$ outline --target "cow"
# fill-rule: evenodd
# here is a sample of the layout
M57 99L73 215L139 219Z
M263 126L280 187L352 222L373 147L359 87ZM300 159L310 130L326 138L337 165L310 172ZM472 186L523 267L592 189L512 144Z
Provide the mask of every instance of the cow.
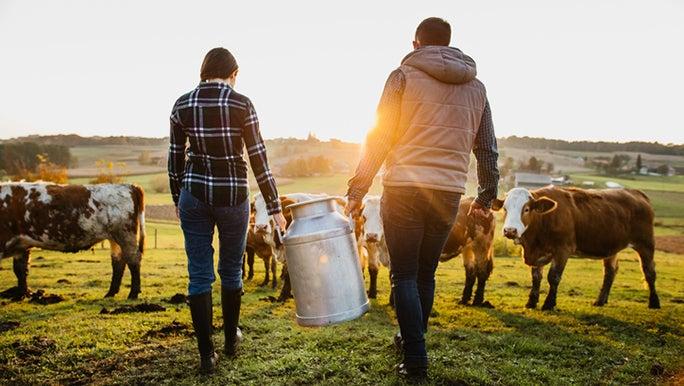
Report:
M524 262L532 269L532 287L526 307L535 308L539 299L539 291L544 265L552 263L547 277L550 289L541 310L555 309L558 286L569 256L574 254L584 257L603 260L604 276L602 287L594 306L605 305L618 268L617 253L630 246L639 254L642 270L649 288L649 308L661 308L655 285L656 276L654 258L654 212L648 197L642 191L630 189L589 190L573 188L546 187L530 191L524 188L514 188L507 193L504 201L495 200L492 208L496 210L504 209L506 213L503 231L505 237L523 246Z
M49 183L10 182L0 184L0 259L13 257L13 269L18 281L18 286L3 292L6 297L21 298L31 294L27 284L30 258L30 249L35 247L50 250L73 253L89 249L104 240L109 240L111 247L112 276L110 288L105 297L111 297L118 293L126 264L131 272L131 288L128 299L136 299L140 291L140 266L144 248L145 229L144 210L144 192L139 186L124 184L76 185L60 185Z
M363 263L367 261L370 280L368 292L368 298L377 298L377 277L380 265L381 264L389 268L389 255L384 237L384 233L380 211L380 196L369 195L364 198L362 207L358 216L355 218L356 222L357 243L364 249L359 251ZM363 253L368 256L364 260Z
M470 301L474 284L477 280L477 286L472 303L473 306L494 307L484 300L485 285L493 269L493 243L496 221L494 216L491 212L486 219L481 219L467 215L474 198L470 197L465 197L460 201L458 214L440 257L440 262L445 262L459 255L463 255L463 264L465 269L466 279L462 297L459 304L467 305Z
M484 221L468 215L473 198L466 197L461 200L458 214L440 257L440 262L446 262L462 253L466 276L466 281L460 304L468 304L471 300L473 286L477 280L478 284L473 302L473 306L485 306L492 307L490 303L484 301L485 284L493 269L493 240L496 221L492 213ZM380 211L381 199L377 196L367 196L364 201L360 219L364 225L364 241L369 253L369 271L374 267L379 267L378 262L391 270L389 262L389 255L385 241ZM376 294L375 282L371 272L371 287L369 291L369 297ZM394 301L390 293L390 304Z
M254 219L254 225L250 224L251 229L248 234L248 240L247 245L255 251L256 255L263 259L266 271L265 279L259 286L264 286L268 284L270 280L269 275L269 268L272 275L272 288L277 288L277 279L276 277L278 261L284 262L283 249L278 237L274 231L275 225L272 218L268 214L265 201L260 193L257 193L252 206ZM280 197L282 208L294 203L327 196L323 194L292 193Z

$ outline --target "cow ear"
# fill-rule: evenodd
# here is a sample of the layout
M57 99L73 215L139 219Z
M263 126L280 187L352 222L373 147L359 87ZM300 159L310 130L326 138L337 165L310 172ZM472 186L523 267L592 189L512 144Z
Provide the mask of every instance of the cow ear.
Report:
M281 198L281 205L283 209L283 214L287 222L288 226L292 221L292 217L291 210L287 209L286 208L290 205L297 203L291 199L285 198Z
M557 208L558 204L557 202L547 197L541 197L536 199L530 204L530 208L540 214L547 214L553 211Z
M491 209L495 211L499 211L502 207L503 209L504 201L497 198L495 198L491 203Z

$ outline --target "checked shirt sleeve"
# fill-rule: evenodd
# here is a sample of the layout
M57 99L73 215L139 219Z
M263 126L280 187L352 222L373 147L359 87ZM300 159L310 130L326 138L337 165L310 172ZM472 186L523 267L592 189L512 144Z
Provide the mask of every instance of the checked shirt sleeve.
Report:
M261 192L266 203L268 214L271 215L278 213L282 210L275 180L268 165L266 150L259 128L259 124L256 112L252 103L248 100L245 119L243 125L243 137L249 158L250 164Z
M377 111L377 122L375 126L368 134L364 147L364 153L359 163L354 176L348 183L348 190L347 195L350 199L361 200L367 193L379 169L393 146L397 136L397 129L401 112L401 101L405 85L405 79L403 73L397 69L390 74L386 83Z
M170 118L170 142L168 160L168 173L171 193L175 205L177 207L181 188L181 184L185 167L185 159L186 135L183 129L178 112L175 105Z
M473 149L477 161L478 189L478 194L476 201L485 208L489 208L493 199L497 196L498 190L499 172L497 163L498 159L498 150L497 145L489 102L487 100L483 113Z

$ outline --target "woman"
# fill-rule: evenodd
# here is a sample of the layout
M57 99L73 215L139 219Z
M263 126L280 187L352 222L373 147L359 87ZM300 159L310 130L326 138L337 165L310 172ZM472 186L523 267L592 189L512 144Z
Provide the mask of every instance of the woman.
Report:
M211 286L215 279L213 261L214 250L212 246L214 227L218 228L220 247L218 269L221 282L221 299L224 323L225 355L234 356L242 336L238 324L241 302L242 280L241 270L249 217L249 193L246 162L243 158L243 147L246 147L252 169L267 204L268 212L283 230L286 223L282 214L275 182L268 166L265 147L260 133L256 112L250 100L234 90L238 66L232 54L226 48L214 48L207 53L201 68L201 82L196 88L178 99L173 108L170 119L171 125L168 169L171 191L184 235L189 275L189 303L200 354L200 372L210 373L214 370L218 356L214 350L212 340L212 307Z

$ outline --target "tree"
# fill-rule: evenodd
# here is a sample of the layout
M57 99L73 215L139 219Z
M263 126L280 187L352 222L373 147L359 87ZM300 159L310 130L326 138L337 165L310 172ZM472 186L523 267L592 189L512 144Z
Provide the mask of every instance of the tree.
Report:
M639 174L643 166L641 154L638 154L636 161L636 172Z
M554 169L555 169L555 165L551 162L546 162L544 168L545 172L549 174L553 173Z

